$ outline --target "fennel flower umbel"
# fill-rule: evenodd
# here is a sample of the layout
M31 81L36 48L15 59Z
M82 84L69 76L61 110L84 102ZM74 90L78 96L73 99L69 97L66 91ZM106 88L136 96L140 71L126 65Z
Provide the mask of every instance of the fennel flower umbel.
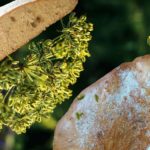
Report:
M31 126L36 121L40 122L42 117L49 117L58 103L62 103L65 99L69 99L73 92L69 88L69 86L75 83L80 74L83 69L83 63L86 59L90 55L88 51L88 45L91 38L91 32L93 29L93 25L86 22L86 17L82 16L79 18L75 17L75 15L71 15L69 19L68 27L64 27L62 30L62 34L54 39L50 40L42 41L38 42L34 42L29 45L29 53L26 57L21 60L10 59L11 57L7 58L0 63L0 129L4 125L9 127L18 134L25 133L27 128Z

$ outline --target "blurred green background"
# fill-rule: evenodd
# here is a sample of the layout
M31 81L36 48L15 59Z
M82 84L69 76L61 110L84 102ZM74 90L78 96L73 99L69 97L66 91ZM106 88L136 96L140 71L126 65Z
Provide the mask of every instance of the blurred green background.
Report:
M150 53L150 49L147 43L147 38L150 32L150 1L148 0L96 0L80 0L78 5L75 10L78 16L83 14L87 15L89 21L93 23L94 25L93 39L90 43L89 49L91 54L84 66L85 70L82 72L80 77L75 85L71 87L73 91L73 95L70 100L65 101L63 104L57 107L52 115L50 120L46 120L41 124L35 124L29 129L28 129L26 134L16 135L7 129L3 130L0 137L0 145L2 146L3 144L7 145L7 150L52 150L52 145L55 127L57 122L65 113L67 111L73 100L78 94L82 90L116 67L121 63L133 60L135 57ZM55 37L59 33L56 31L61 29L61 25L59 21L53 25L35 39L36 40L51 38ZM0 3L1 6L11 1L9 0L1 0ZM20 49L26 49L27 45L26 45Z

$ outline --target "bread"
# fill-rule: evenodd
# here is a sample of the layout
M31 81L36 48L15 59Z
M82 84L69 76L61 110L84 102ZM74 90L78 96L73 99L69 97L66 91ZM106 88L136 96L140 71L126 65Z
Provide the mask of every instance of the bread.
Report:
M58 20L60 19L73 10L76 5L78 0L16 0L14 1L1 7L0 8L0 60L1 60L7 56L5 55L8 55L15 51L22 46L38 35L50 25L54 23Z
M57 126L55 131L54 144L54 150L150 150L150 55L145 55L147 56L140 57L134 60L133 62L125 63L121 65L93 84L81 92L74 101L69 110L65 115L59 122Z

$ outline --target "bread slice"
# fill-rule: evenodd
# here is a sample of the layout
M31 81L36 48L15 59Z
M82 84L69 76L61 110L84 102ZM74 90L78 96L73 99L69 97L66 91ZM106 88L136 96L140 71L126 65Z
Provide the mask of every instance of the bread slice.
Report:
M121 65L93 84L80 93L74 101L72 105L69 110L62 119L61 119L56 128L54 140L54 146L53 150L150 150L150 55L146 55L138 58L133 61L134 62L125 63Z
M1 7L0 8L0 61L8 55L12 53L35 37L48 27L50 25L54 23L72 11L75 7L78 1L79 0L16 0Z

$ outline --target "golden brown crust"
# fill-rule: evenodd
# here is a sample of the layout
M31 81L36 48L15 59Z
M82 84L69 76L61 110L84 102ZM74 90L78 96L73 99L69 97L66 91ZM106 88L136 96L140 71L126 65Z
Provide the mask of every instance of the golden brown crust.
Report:
M150 146L150 80L150 55L145 55L147 56L140 57L136 59L132 62L122 64L101 79L84 90L77 97L74 101L69 110L65 115L59 122L56 128L54 140L54 150L120 150L149 150ZM81 100L77 99L82 95L83 99Z

